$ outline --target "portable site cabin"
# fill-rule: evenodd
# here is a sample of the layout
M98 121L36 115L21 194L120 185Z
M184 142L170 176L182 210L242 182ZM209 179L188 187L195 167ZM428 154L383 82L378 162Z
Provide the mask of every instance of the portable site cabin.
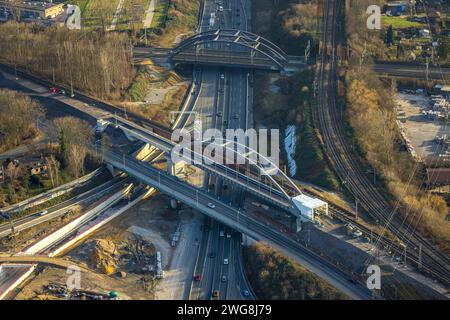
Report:
M314 198L304 194L294 197L293 200L294 205L298 208L301 214L301 218L306 220L315 221L318 216L323 215L328 215L328 203L316 198Z

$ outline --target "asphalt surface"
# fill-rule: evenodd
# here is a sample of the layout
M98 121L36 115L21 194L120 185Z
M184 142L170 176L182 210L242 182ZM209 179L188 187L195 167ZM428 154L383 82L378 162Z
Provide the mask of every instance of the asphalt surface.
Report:
M152 186L178 200L188 205L225 225L230 226L236 230L247 235L256 240L263 240L284 252L292 256L303 265L323 279L355 299L367 299L371 298L371 292L365 287L359 284L352 283L345 273L329 263L291 238L288 234L267 223L263 223L259 218L231 204L225 203L220 199L204 190L198 189L173 176L159 170L130 156L126 155L115 149L111 149L105 156L105 160L119 170L123 171L147 184Z
M240 299L244 298L242 294L243 290L249 291L243 272L241 252L241 238L240 234L225 226L215 221L208 219L203 232L199 256L197 261L196 276L201 276L201 281L193 282L191 299ZM200 113L203 131L210 128L216 128L222 131L228 128L247 128L247 114L248 100L247 71L242 69L210 68L202 67L202 90L199 94L194 110ZM207 1L204 12L202 26L199 31L205 31L209 29L209 20L211 12L216 12L216 27L227 27L247 29L248 21L241 27L241 19L236 16L246 16L250 9L249 0L227 0L223 2L224 14L216 11L217 8L213 1ZM215 184L214 192L228 201L233 201L232 197L224 192L222 179L207 178L206 185ZM218 292L218 297L211 297L214 291ZM224 264L225 259L229 260L228 264ZM226 234L232 236L227 239Z
M30 215L25 217L13 220L14 231L19 232L31 228L43 223L65 215L76 206L84 203L93 202L107 193L111 193L118 190L122 187L123 183L121 178L115 178L111 180L71 199L63 202L46 210L49 212L41 217L36 213ZM11 233L11 224L8 222L0 225L0 238L7 236Z
M308 252L301 246L281 232L276 230L269 226L263 225L260 221L249 216L241 213L236 208L225 204L221 201L217 201L214 197L178 181L161 173L154 173L150 167L146 167L144 163L137 163L136 159L126 157L120 154L111 154L108 160L120 169L120 168L139 178L184 202L189 203L195 208L227 225L231 225L241 232L248 234L253 238L264 240L285 251L287 250L306 265L312 270L337 287L342 288L350 295L356 298L367 298L368 296L365 289L348 283L346 276L316 257L312 253ZM228 74L224 74L224 79L216 73L215 77L208 75L208 72L202 72L202 79L208 79L225 80L225 87L227 84ZM232 96L236 96L243 95L243 91L237 90L230 90ZM203 109L212 111L215 108L204 101ZM207 205L209 202L214 203L216 207L213 211ZM203 122L208 122L207 112L202 115ZM223 258L227 253L232 252L224 249L222 255ZM224 116L228 117L234 113L229 112ZM230 265L234 265L232 260L230 258ZM206 96L205 99L211 99L211 96ZM209 89L214 93L218 90ZM224 99L226 99L226 94L224 89ZM211 83L211 87L217 85Z

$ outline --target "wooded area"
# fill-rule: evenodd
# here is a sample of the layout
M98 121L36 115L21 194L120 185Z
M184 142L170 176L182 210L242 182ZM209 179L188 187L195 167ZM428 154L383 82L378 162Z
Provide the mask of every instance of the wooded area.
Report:
M264 243L259 242L245 248L244 254L246 261L245 266L251 284L258 299L269 300L339 300L348 299L345 295L316 276L291 259L283 255Z
M272 41L281 47L287 54L298 55L304 55L304 51L308 43L308 40L312 40L312 53L316 52L317 43L315 43L318 33L322 14L319 10L316 0L259 0L253 2L253 14L252 18L253 24L253 32Z
M118 99L130 85L134 77L135 72L131 60L132 51L131 44L127 35L118 33L109 33L105 34L92 31L70 31L64 28L49 27L45 28L30 24L21 24L13 22L0 24L0 40L2 47L0 54L0 61L17 65L51 80L53 79L80 90L104 99Z
M24 141L34 138L38 134L37 121L41 120L44 116L44 112L42 108L39 104L28 97L15 91L0 89L0 153L20 145Z

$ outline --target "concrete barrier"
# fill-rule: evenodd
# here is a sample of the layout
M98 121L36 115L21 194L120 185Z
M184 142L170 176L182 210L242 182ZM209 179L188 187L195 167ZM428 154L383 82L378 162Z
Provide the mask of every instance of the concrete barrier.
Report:
M48 247L64 238L68 234L72 232L77 228L119 201L127 194L129 193L133 185L131 183L129 186L115 194L102 203L81 216L70 222L61 228L57 230L43 239L29 246L23 251L18 254L25 255L32 255L40 253Z
M77 235L68 241L59 246L54 250L49 253L49 257L54 257L58 255L63 253L78 242L87 237L103 226L107 223L119 216L135 205L142 200L145 199L155 192L156 192L156 189L152 188L145 192L137 198L126 205L115 211L107 212L104 213L93 221L91 225L86 226L83 230L80 230Z
M34 265L25 265L29 267L9 285L4 288L3 287L0 293L0 300L2 300L13 290L19 285L27 278L31 275L37 266L38 265L32 264Z
M97 169L89 174L79 178L66 184L53 189L46 192L12 205L7 207L0 210L0 213L14 213L25 210L32 207L39 205L48 201L51 199L58 197L71 191L76 187L86 182L101 172L103 168L102 167Z

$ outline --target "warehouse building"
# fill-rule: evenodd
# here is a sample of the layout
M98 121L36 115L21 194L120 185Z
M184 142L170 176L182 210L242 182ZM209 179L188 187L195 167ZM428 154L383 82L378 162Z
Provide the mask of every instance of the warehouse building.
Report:
M22 1L0 0L0 10L12 16L17 15L19 18L19 20L30 19L51 19L56 17L64 13L64 3L53 3L37 1Z

